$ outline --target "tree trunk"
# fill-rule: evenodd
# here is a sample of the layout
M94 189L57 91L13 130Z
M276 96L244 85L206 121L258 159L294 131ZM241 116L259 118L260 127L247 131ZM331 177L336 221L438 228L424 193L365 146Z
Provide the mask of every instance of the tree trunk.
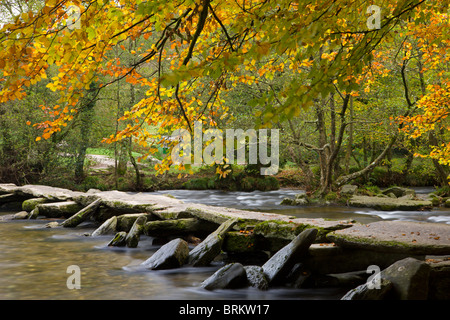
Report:
M305 187L306 191L310 191L312 186L314 182L314 175L311 169L305 161L303 161L300 149L300 145L298 148L297 154L296 154L291 146L290 147L289 145L288 150L294 162L299 165L300 168L305 176L306 181L305 182Z
M86 101L84 105L80 110L80 132L81 140L75 164L75 181L80 182L84 180L84 164L86 156L86 151L89 146L92 127L93 110L94 110L97 91L95 84L91 84L89 93L86 98Z
M321 190L328 188L328 179L327 181L328 173L328 163L330 151L330 147L327 143L326 132L326 126L324 112L324 100L320 100L320 105L316 104L317 126L319 133L318 143L319 149L319 156L320 176L320 180Z
M432 159L432 161L437 173L439 182L441 186L448 186L448 180L447 178L449 174L445 167L441 165L437 159ZM430 131L428 135L429 143L430 146L438 146L438 141L433 131Z
M350 95L348 95L343 99L343 103L340 114L340 126L338 135L336 138L336 131L335 133L336 126L335 115L332 119L334 123L331 128L334 128L333 141L330 141L331 148L328 144L323 147L324 151L326 164L325 169L325 176L321 184L320 193L319 191L320 196L326 195L330 190L332 186L333 180L333 174L340 150L342 143L345 131L347 124L345 120L347 110L349 105ZM334 113L334 97L332 94L330 102L331 108Z
M339 177L336 181L335 183L336 187L339 187L345 184L362 176L366 176L367 175L380 163L397 140L397 136L395 136L391 138L391 139L379 156L371 163L364 168L363 169L351 174Z
M353 147L353 97L350 97L349 110L350 108L350 122L348 130L348 136L349 136L348 140L346 153L345 158L345 174L349 174L350 165L350 161L352 153Z
M133 141L131 136L129 137L128 148L128 154L130 161L132 164L135 171L136 179L136 188L139 189L141 188L141 184L140 173L139 168L135 159L133 156L132 151L132 145ZM130 89L130 109L134 106L135 102L135 92L134 85L130 83L129 87Z

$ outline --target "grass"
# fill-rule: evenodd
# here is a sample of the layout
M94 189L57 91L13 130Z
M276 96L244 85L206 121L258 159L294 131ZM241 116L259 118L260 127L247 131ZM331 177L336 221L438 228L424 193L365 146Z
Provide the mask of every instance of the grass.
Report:
M110 157L114 158L115 154L114 149L104 148L87 148L86 154L99 155L101 155ZM133 157L137 158L141 156L142 156L142 154L137 152L132 152Z

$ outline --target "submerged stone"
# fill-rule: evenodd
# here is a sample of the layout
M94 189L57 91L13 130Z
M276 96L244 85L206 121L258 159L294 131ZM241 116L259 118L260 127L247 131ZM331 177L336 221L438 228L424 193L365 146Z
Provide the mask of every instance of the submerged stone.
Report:
M13 216L13 219L27 219L28 215L28 212L26 211L21 211L17 213L16 212Z
M383 300L393 288L393 283L386 279L381 279L378 287L373 287L375 286L370 286L366 283L362 284L351 290L346 293L340 300Z

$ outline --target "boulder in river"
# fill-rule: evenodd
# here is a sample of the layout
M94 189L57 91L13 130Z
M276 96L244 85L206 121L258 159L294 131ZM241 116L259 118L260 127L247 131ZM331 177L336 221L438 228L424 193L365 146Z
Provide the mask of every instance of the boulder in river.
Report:
M46 203L37 205L35 209L38 209L39 215L45 216L49 218L60 218L65 217L67 218L80 211L83 207L77 203L73 201L64 201L62 202Z
M371 278L371 280L349 291L341 300L379 300L383 299L406 300L426 300L428 297L430 267L426 262L411 258L405 258L394 263L390 266Z
M393 283L385 278L381 279L380 280L378 287L370 286L366 283L362 284L351 290L346 293L341 299L342 300L384 300L393 287Z
M118 231L122 231L129 232L137 219L142 216L145 216L147 221L151 218L150 214L144 213L132 213L130 214L126 214L118 215L117 218L117 229Z
M17 213L16 212L13 216L13 219L26 219L28 216L28 212L26 211L21 211Z
M247 284L247 274L245 269L241 263L231 263L226 265L218 270L211 276L204 281L201 285L204 289L210 290L221 289L233 289L245 287Z
M154 253L151 257L141 264L143 266L149 269L156 270L177 268L180 267L186 263L188 258L189 252L189 248L187 242L182 239L178 238L171 241L164 245Z
M102 200L101 199L97 199L97 200L93 202L86 207L82 209L60 224L64 227L72 228L75 227L84 221L91 217L101 204Z
M125 240L128 247L133 248L137 247L140 239L140 236L143 230L144 225L147 219L146 216L142 215L136 219L131 229L128 233Z
M294 199L290 198L285 198L281 201L280 205L302 206L304 206L310 204L310 201L308 197L305 193L300 193L295 195Z
M181 236L191 234L200 234L206 235L212 232L217 228L217 224L212 223L201 219L193 218L183 218L181 219L176 219L160 220L150 221L145 224L143 232L147 235L153 237L160 237Z
M381 278L387 279L393 283L394 298L402 300L426 300L428 297L428 282L430 271L430 267L426 262L411 258L405 258L405 259L398 261L382 271L381 274Z
M302 260L308 252L310 246L316 238L318 232L317 229L311 228L312 229L307 229L300 233L297 237L271 257L262 267L267 278L270 284L281 284L289 273L295 264Z
M382 194L389 195L390 193L394 194L396 198L399 198L404 196L409 195L415 196L416 194L414 190L412 189L402 187L394 186L381 191Z
M192 264L194 266L205 266L210 264L213 260L216 257L220 254L223 242L224 242L225 234L237 223L238 219L229 219L220 225L217 230L212 233L192 250L189 254L189 264Z
M358 186L354 185L345 184L347 185L343 185L340 189L340 195L343 196L349 196L354 195L358 188Z
M263 290L267 290L269 285L263 269L262 267L254 265L250 265L252 266L245 266L244 268L246 272L247 281L249 285L258 289Z
M93 236L97 236L104 235L115 234L117 229L117 216L114 216L107 220L90 235Z
M122 247L126 245L126 243L125 241L127 233L123 231L119 232L117 232L114 237L108 244L108 246Z
M30 198L32 199L28 199L22 202L22 210L29 212L36 208L37 205L45 203L47 203L50 201L46 198Z

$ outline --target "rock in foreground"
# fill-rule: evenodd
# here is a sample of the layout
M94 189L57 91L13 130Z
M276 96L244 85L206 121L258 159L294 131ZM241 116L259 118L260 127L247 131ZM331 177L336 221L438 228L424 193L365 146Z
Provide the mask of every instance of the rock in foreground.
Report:
M384 299L407 300L427 300L428 295L430 267L427 263L413 258L406 258L396 262L373 277L371 281L349 291L341 300L380 300Z
M363 225L355 225L349 229L340 230L327 234L327 238L340 246L348 248L358 248L382 252L399 252L411 254L438 255L446 255L450 254L450 225L444 224L401 221L381 221Z
M286 277L296 263L301 261L301 260L307 253L310 246L314 241L318 232L317 229L306 229L287 245L280 250L262 266L265 274L270 284L281 283Z
M221 289L226 289L239 288L243 287L247 285L247 278L246 271L242 264L238 263L231 263L221 268L217 271L211 276L202 283L202 287L208 290Z
M175 239L164 245L157 251L148 259L144 262L141 265L149 269L156 270L177 268L180 267L186 263L189 254L189 250L187 242L179 238Z

